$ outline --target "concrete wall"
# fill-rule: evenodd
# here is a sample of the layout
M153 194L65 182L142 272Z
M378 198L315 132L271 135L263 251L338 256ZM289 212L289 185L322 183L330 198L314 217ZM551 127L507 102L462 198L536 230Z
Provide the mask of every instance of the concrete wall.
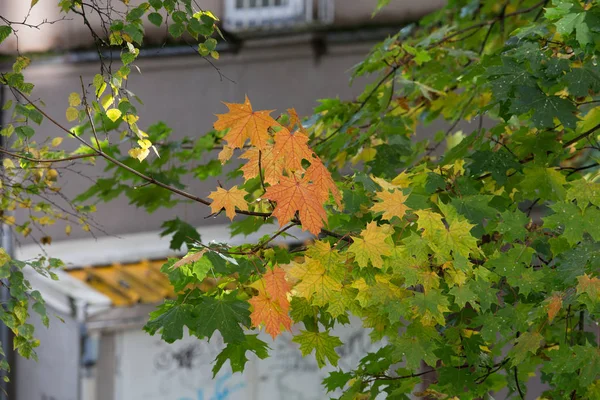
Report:
M9 393L8 398L12 400L77 400L79 387L78 375L79 371L79 326L75 320L68 316L53 311L49 308L48 313L50 317L50 329L45 328L38 316L34 312L29 322L35 326L36 337L40 339L41 344L36 350L39 361L28 360L18 356L15 357L14 374L15 378L13 387L16 386L16 393ZM64 322L59 320L56 315L62 318Z
M55 1L45 0L38 3L32 10L27 22L35 26L45 20L58 22L41 26L40 29L15 25L19 36L18 45L20 52L53 52L93 47L94 42L87 27L82 22L82 18L78 15L70 13L66 20L60 20L66 16L60 13ZM330 27L345 27L361 25L396 24L413 20L443 5L445 0L425 0L418 2L410 0L391 0L390 5L372 19L372 13L377 4L377 0L333 0L335 9L334 20ZM0 15L12 21L23 21L28 12L30 1L26 0L1 0L0 5ZM210 10L218 17L224 17L224 0L203 0L199 2L203 9ZM146 21L145 28L150 42L163 43L165 36L165 28L158 28ZM86 7L86 15L95 31L102 33L100 17L90 9ZM14 53L17 48L17 38L11 37L0 46L0 53ZM118 9L124 7L120 1L112 1L112 6ZM140 4L144 0L131 0L130 5ZM97 4L106 4L107 0L97 0ZM316 10L318 0L314 0Z

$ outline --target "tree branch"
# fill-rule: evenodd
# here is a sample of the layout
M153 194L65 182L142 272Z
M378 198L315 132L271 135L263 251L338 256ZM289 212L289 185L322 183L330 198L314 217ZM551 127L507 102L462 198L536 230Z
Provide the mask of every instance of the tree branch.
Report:
M32 162L39 163L50 163L70 161L84 158L88 158L97 157L97 154L87 154L75 155L67 157L54 159L47 159L35 158L15 153L14 153L0 147L0 153L7 155L7 156Z

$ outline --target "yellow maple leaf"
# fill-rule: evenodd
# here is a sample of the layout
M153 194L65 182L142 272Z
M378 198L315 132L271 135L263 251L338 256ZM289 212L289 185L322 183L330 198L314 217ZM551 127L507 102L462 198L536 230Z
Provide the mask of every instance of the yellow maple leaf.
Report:
M414 213L419 217L417 223L419 229L423 229L422 237L432 239L441 231L445 230L445 227L442 221L442 215L434 212L430 210L419 210Z
M253 111L251 104L247 96L243 104L231 103L224 103L228 108L230 112L223 114L217 114L218 120L214 123L214 128L218 130L224 130L229 128L229 132L222 138L227 142L227 146L233 149L238 148L242 148L247 139L250 139L251 144L259 149L264 149L267 145L269 137L268 128L279 124L269 115L273 110Z
M409 174L408 174L404 171L398 175L392 180L392 184L398 186L396 187L405 188L409 186L411 181Z
M355 259L360 268L367 267L370 260L373 267L382 268L383 264L382 256L388 256L392 253L393 246L386 242L386 239L390 236L390 232L388 228L380 227L373 221L367 225L366 229L361 232L362 238L352 237L353 242L347 250L355 254Z
M355 281L352 285L353 288L358 289L358 293L356 299L364 309L373 305L382 305L392 300L397 300L407 296L406 292L401 288L390 282L388 277L381 275L375 275L375 285L368 285L363 277Z
M347 270L344 264L344 260L337 250L331 248L330 243L322 241L316 241L307 247L306 251L306 255L312 259L319 260L326 270L329 275L340 281L344 279Z
M218 158L221 163L221 164L225 164L227 160L229 160L233 154L234 150L230 147L226 146L225 145L218 155Z
M306 178L301 179L295 176L287 177L282 175L278 184L268 187L264 197L277 203L272 215L278 219L280 226L283 226L293 219L296 212L299 212L299 217L303 230L307 230L316 235L320 232L327 218L327 216L317 189L314 185L309 183Z
M342 288L340 281L335 279L327 273L326 269L319 260L314 260L305 256L305 263L293 263L291 268L287 271L289 275L299 281L294 287L297 295L308 300L312 300L312 304L318 306L325 306L329 301L334 292L340 292Z
M405 196L401 190L395 189L391 192L386 190L377 193L377 197L380 201L371 207L371 211L378 212L383 212L383 218L389 221L394 217L403 218L409 208L404 204L408 196Z
M213 200L213 201L210 205L212 213L217 213L224 208L227 216L232 220L236 214L235 210L236 206L240 210L247 210L248 206L244 198L248 193L244 190L239 189L234 185L231 189L227 190L218 187L216 191L210 193L209 198Z
M391 183L382 178L374 176L375 175L371 174L370 177L373 181L379 185L384 191L390 190L394 190L400 187L393 183Z

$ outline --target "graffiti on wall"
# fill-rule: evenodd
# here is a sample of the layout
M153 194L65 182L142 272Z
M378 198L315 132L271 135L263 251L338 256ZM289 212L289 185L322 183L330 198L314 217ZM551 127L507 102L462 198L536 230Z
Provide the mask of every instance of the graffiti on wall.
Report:
M259 335L270 346L270 358L261 361L247 353L250 360L244 374L234 373L226 364L213 381L212 374L213 361L225 346L219 335L214 335L210 342L205 341L189 336L172 344L168 344L156 338L151 337L142 332L126 332L124 336L119 364L120 398L131 400L318 400L330 397L325 394L321 383L330 371L338 369L347 370L355 367L366 352L378 350L371 343L368 330L359 328L360 320L351 325L338 328L332 334L339 336L345 344L336 350L340 356L337 368L332 367L319 369L314 357L302 357L298 344L294 343L290 334L283 334L274 341L267 335Z
M321 383L324 378L328 376L329 372L337 369L348 370L355 367L367 351L374 351L380 348L372 345L368 330L357 328L343 327L334 332L345 343L337 351L340 356L338 363L338 368L328 367L320 369L313 357L302 357L297 344L291 341L291 335L283 334L272 346L271 358L260 362L258 366L260 373L260 388L261 398L295 400L318 400L331 397L325 395Z
M213 383L215 387L207 389L203 388L197 389L197 396L194 398L187 397L178 399L179 400L229 400L231 395L241 390L246 386L245 382L240 382L231 384L232 373L228 373L217 378Z

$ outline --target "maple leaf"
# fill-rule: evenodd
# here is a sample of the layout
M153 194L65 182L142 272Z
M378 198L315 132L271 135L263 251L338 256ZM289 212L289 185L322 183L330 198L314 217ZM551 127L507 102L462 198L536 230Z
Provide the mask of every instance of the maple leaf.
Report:
M205 297L200 305L196 307L197 317L195 320L194 330L199 337L204 337L211 338L215 330L219 330L223 338L226 343L243 341L244 335L242 326L250 326L250 314L247 303L236 298L236 292L231 292L219 298L211 297Z
M537 332L525 332L520 335L518 339L516 339L516 343L509 353L509 355L511 358L511 365L516 366L523 362L527 356L527 351L535 355L540 346L540 342L543 340L543 336Z
M283 158L275 158L273 154L273 146L269 144L262 150L252 148L243 153L239 158L248 160L248 162L241 167L245 179L248 180L260 176L259 164L263 171L263 178L264 182L273 185L277 184L281 178L285 163Z
M306 171L305 175L309 181L313 182L315 186L319 189L318 192L321 196L323 202L327 200L330 192L339 208L341 209L342 207L341 199L342 197L340 192L331 176L330 172L318 157L311 159L311 164Z
M352 288L348 287L342 287L341 292L332 292L330 296L329 303L327 308L327 312L334 318L338 317L345 314L351 307L356 297L356 290Z
M267 344L258 338L258 335L246 335L245 340L240 342L228 343L226 347L218 354L214 361L215 363L212 370L214 379L226 361L229 360L232 372L243 372L245 365L250 360L246 357L246 353L249 351L253 353L261 359L267 358L269 348Z
M479 254L480 252L477 245L477 239L471 235L470 231L475 225L471 224L465 219L461 218L457 215L451 217L448 228L444 224L440 214L427 210L420 210L414 213L419 217L417 222L419 229L423 229L422 236L427 239L431 248L443 258L452 252L467 257L472 253Z
M577 277L578 282L577 289L577 294L580 295L586 293L593 304L600 303L600 279L596 277L591 277L586 274Z
M362 238L352 237L353 243L349 246L348 251L354 253L356 261L360 268L368 267L369 260L373 266L378 268L382 268L383 264L382 256L387 256L391 255L393 246L387 243L386 240L390 235L388 229L378 226L376 222L373 221L367 225L366 229L361 232Z
M201 258L202 258L206 251L205 249L204 249L200 251L192 254L188 254L180 260L173 264L172 268L175 269L188 264L193 263L197 261Z
M235 210L236 206L240 210L248 210L247 202L243 199L248 194L245 190L237 189L237 186L233 186L231 189L227 190L219 188L208 196L208 197L214 201L210 204L211 211L214 213L218 213L223 207L226 211L226 215L232 220L236 214Z
M224 130L229 128L228 132L223 138L231 149L242 148L247 139L250 139L251 144L259 149L264 149L270 137L268 131L269 128L278 124L269 114L274 110L257 111L253 111L251 104L247 96L243 104L231 103L223 103L228 107L229 112L225 114L217 114L218 119L213 126L217 130Z
M409 208L404 204L408 196L405 196L401 190L396 189L392 192L385 190L377 193L377 197L380 201L372 206L370 210L374 212L383 212L382 219L391 220L394 216L402 219Z
M259 291L259 293L263 293L275 301L277 301L284 311L289 311L289 302L287 295L293 286L286 280L286 273L281 267L275 267L263 275L261 279L253 283L251 286Z
M233 154L234 150L233 148L226 146L225 145L218 155L218 158L221 163L221 164L225 164L227 160L229 160Z
M283 127L278 131L274 133L274 142L273 153L276 158L283 159L285 160L286 168L292 171L303 171L302 163L302 159L311 160L313 152L307 145L309 137L299 130L293 131Z
M305 254L312 259L319 260L324 267L327 273L339 281L343 280L347 271L344 264L342 255L340 255L339 251L332 249L330 243L323 241L315 241L312 245L308 246Z
M339 338L329 334L329 331L321 332L317 332L301 331L301 333L293 338L293 342L300 344L300 349L304 357L310 354L315 350L315 356L319 369L326 365L326 358L335 367L340 357L336 352L335 349L343 344Z
M390 282L389 278L381 275L375 275L375 285L368 285L363 278L356 280L352 285L353 288L358 289L358 293L356 299L364 309L373 305L383 305L391 301L397 301L406 296L406 291Z
M279 303L279 301L271 298L265 293L259 293L259 295L252 298L249 301L253 308L250 318L253 326L258 328L261 324L265 324L265 331L275 339L284 329L291 330L292 321L287 312Z
M560 310L562 306L562 303L563 299L562 294L558 293L554 293L551 297L547 299L546 309L548 314L548 318L549 322L553 322L552 321L556 316Z
M438 291L430 291L429 293L423 293L415 292L413 297L410 300L414 317L420 319L423 326L433 326L439 324L443 326L446 323L443 312L449 312L449 301L445 295Z
M268 187L264 197L277 203L272 215L278 219L280 226L283 226L293 219L297 210L299 213L299 217L303 230L307 230L316 235L320 232L324 224L327 219L327 215L321 201L315 186L311 184L305 179L300 179L295 176L290 177L282 176L279 184Z
M336 292L340 292L342 288L340 281L335 279L326 272L325 268L319 260L314 260L305 256L305 262L301 264L297 263L293 263L293 267L288 270L288 274L301 282L295 284L294 288L298 296L306 298L308 300L312 300L312 304L318 306L323 306L329 302L332 295Z

